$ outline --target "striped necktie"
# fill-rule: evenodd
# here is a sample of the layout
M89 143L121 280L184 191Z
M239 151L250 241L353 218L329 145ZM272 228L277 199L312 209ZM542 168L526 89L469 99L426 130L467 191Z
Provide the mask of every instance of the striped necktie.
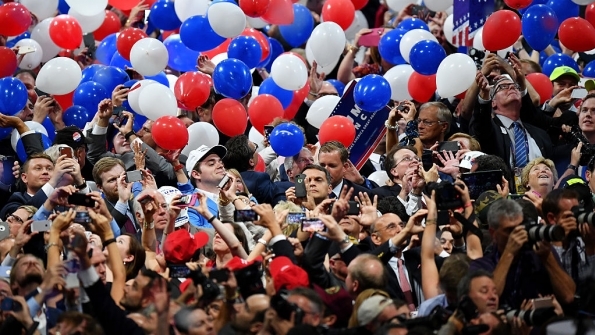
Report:
M514 138L515 140L514 147L515 163L515 167L521 168L525 167L528 163L528 154L527 139L526 134L522 126L518 122L514 122L513 125Z

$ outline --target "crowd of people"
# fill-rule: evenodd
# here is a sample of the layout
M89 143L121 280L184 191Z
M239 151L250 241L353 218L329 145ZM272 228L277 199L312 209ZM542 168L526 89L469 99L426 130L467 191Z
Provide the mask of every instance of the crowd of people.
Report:
M159 147L153 139L151 119L135 130L135 115L123 107L130 89L121 85L99 104L93 120L82 129L62 122L62 109L51 95L37 95L35 71L19 70L14 76L27 86L29 103L15 116L0 114L0 127L16 129L28 158L20 162L6 137L0 146L2 181L15 177L0 190L0 334L83 335L118 334L192 335L229 334L586 334L594 332L595 302L595 82L567 66L557 67L549 77L554 93L544 104L526 76L541 71L538 52L529 49L521 38L507 59L490 52L479 65L475 80L462 99L434 96L430 102L392 101L384 137L360 170L353 165L348 147L337 141L318 143L317 130L305 119L310 105L321 97L341 94L326 78L345 83L369 73L382 74L394 66L381 58L377 47L363 48L357 41L368 30L361 30L350 43L335 70L325 76L310 68L309 93L292 120L276 119L270 126L291 122L303 129L304 147L293 157L280 157L265 139L259 144L246 134L230 137L220 133L218 145L193 147L188 155ZM385 27L385 33L413 14L411 5L396 13L374 0L362 9L370 27ZM212 108L223 97L212 89L208 101L193 111L180 111L179 117L188 126L199 121L213 124ZM42 123L48 116L56 130L54 144L45 150L40 133L30 129L28 121ZM443 35L445 13L426 18L433 34L449 53L457 51ZM197 60L197 70L210 75L215 65L204 55ZM583 67L591 55L563 49ZM307 2L315 20L320 21L320 4ZM254 85L268 77L265 69L253 72ZM115 9L127 26L134 25L138 9L128 18ZM284 42L275 24L266 33ZM578 99L572 93L581 86L589 93ZM364 49L365 58L354 59ZM305 55L304 49L291 50Z

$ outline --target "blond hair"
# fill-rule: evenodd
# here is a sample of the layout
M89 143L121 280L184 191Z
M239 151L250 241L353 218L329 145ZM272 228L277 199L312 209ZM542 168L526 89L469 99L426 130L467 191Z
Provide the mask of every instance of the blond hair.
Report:
M526 187L529 182L529 175L532 168L537 165L542 164L546 165L552 172L554 180L554 184L557 182L558 178L557 170L556 170L554 162L552 160L543 158L544 157L539 157L529 162L523 169L521 176L521 184Z

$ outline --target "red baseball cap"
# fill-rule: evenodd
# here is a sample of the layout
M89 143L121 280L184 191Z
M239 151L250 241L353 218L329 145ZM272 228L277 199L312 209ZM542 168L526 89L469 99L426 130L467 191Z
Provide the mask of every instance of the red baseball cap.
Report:
M269 271L273 280L275 290L278 291L284 288L291 290L298 287L309 287L309 282L308 275L305 270L294 264L288 257L280 256L281 257L276 257L269 263Z
M195 252L206 245L209 241L209 236L207 233L200 231L193 235L191 235L188 231L180 229L169 234L166 239L163 251L166 262L176 264L184 263L190 261Z
M231 271L237 271L247 267L255 263L256 262L262 262L262 257L258 256L254 259L250 261L248 261L237 256L235 256L227 263L226 268L227 268Z

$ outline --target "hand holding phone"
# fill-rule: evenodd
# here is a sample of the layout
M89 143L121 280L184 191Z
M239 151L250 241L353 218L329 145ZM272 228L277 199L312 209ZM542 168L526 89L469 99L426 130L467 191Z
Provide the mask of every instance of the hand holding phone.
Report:
M68 158L73 158L73 151L71 147L66 146L64 147L60 147L59 154L61 156L65 155Z
M363 35L359 38L358 43L360 46L369 47L377 47L384 31L384 28L375 28L370 31L370 32Z
M321 219L317 218L303 218L301 224L301 230L304 232L326 232L327 228L324 224Z

